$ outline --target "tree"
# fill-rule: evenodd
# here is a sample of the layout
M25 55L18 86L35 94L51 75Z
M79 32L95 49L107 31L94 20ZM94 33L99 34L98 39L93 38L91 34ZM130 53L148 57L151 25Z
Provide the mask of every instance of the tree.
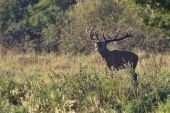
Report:
M141 4L144 8L145 6L145 15L143 17L143 21L146 25L150 25L150 26L159 28L164 30L166 34L170 36L170 14L169 16L170 12L170 0L161 0L163 1L159 0L136 0L134 1L138 4Z
M142 6L142 10L141 17L142 18L145 25L150 26L153 28L155 28L159 29L159 30L164 32L165 35L162 35L157 42L158 46L162 47L161 51L167 49L165 50L169 50L170 46L170 14L169 16L170 12L170 0L161 0L163 1L159 0L133 0L137 3L135 4L140 4ZM161 45L163 46L160 46Z
M71 51L76 53L79 52L85 52L87 53L92 50L91 47L92 44L88 38L87 34L85 33L86 29L86 28L90 28L92 25L96 25L101 28L107 30L108 28L111 32L111 30L118 20L122 12L122 10L120 6L115 2L112 0L79 0L76 5L73 6L75 7L70 8L67 13L68 19L65 23L65 24L62 30L61 49L67 51L65 52Z
M27 46L31 41L31 47L36 50L40 51L40 49L49 51L53 50L57 51L58 49L58 43L57 42L59 38L60 30L61 27L65 17L64 12L65 11L69 8L69 6L75 3L75 0L63 0L65 1L57 0L2 0L0 3L1 8L0 9L0 14L1 30L5 35L3 37L7 47L19 47L24 48L25 43ZM27 49L27 47L26 47L23 49Z

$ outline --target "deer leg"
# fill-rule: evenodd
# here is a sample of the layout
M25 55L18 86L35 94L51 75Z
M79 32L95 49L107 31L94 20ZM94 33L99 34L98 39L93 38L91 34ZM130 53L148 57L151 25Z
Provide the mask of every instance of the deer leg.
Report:
M137 74L134 72L132 76L133 77L133 81L137 83Z
M136 74L134 69L132 69L131 73L132 79L132 83L135 85L137 85L137 74Z
M112 76L113 74L113 70L110 68L105 68L106 72L107 77L108 76Z

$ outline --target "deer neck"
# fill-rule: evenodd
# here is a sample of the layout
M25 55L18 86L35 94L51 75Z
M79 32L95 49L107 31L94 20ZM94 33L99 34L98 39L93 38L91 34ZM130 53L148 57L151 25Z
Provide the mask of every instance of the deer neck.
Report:
M105 49L101 51L99 51L99 53L102 57L103 58L107 58L108 55L110 51L106 48L107 49Z

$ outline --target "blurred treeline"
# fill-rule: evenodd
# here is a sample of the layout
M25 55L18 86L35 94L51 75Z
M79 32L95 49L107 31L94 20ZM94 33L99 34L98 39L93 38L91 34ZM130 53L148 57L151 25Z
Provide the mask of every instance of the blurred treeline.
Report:
M133 28L135 35L134 37L117 43L115 44L117 48L122 49L136 49L163 52L168 50L170 46L170 0L105 0L0 0L0 50L13 50L25 52L31 51L42 52L56 52L89 53L92 49L92 44L86 32L86 28L90 29L89 28L94 25L98 26L100 29L105 31L107 36L111 35L112 31L117 29L126 30L129 26Z

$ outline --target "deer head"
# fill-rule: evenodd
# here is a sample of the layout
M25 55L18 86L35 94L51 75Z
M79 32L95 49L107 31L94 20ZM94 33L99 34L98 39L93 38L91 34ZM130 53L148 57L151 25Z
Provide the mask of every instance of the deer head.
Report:
M99 38L99 33L97 31L99 30L94 29L97 27L93 26L88 32L87 28L86 31L90 38L94 43L95 47L95 50L99 52L103 52L103 51L107 50L107 45L109 42L118 41L122 40L126 38L133 37L134 34L133 34L131 29L130 28L125 32L120 35L119 36L120 30L117 30L116 33L111 36L107 37L105 35L104 31L100 31L102 32L102 36L100 37Z

